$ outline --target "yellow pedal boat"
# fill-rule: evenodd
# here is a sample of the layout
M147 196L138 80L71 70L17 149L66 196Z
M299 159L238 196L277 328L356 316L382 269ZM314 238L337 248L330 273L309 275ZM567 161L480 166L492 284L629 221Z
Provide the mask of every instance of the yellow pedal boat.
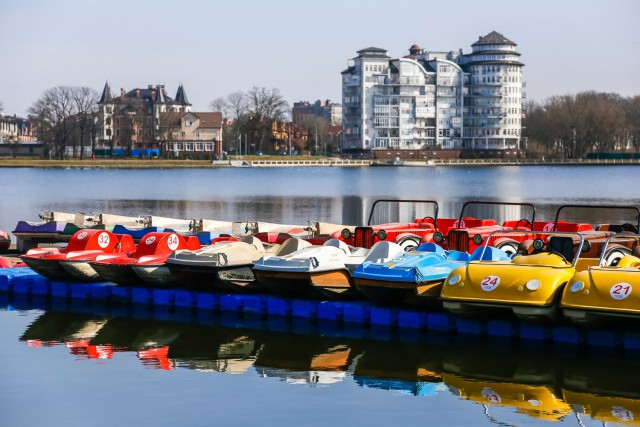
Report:
M607 240L603 253L598 264L576 274L569 282L563 292L560 304L564 317L576 323L589 323L622 320L640 319L640 235L623 234L615 234ZM608 247L613 247L617 245L624 247L633 247L633 255L625 255L619 259L611 266L604 257Z
M541 232L530 246L521 245L519 252L509 261L474 261L464 266L454 269L445 281L441 295L444 308L456 314L471 315L510 313L527 320L551 320L559 315L558 301L564 287L577 272L598 263L598 258L580 258L581 251L588 251L590 245L580 233L556 232ZM502 234L523 232L502 230L494 232Z

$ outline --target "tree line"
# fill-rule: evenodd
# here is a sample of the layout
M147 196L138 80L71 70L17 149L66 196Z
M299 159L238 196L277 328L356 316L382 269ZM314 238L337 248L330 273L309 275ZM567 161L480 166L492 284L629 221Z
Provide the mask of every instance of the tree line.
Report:
M539 103L534 101L524 105L523 134L527 139L527 153L529 157L584 158L590 153L640 152L640 96L623 97L618 94L589 91L585 91L574 95L553 96Z
M73 158L79 148L79 158L84 158L85 142L89 140L92 150L96 135L100 127L97 118L97 102L99 98L97 91L87 87L58 86L46 90L33 104L28 110L30 120L35 124L38 130L39 137L45 146L45 156L54 156L62 160L65 156L67 147L73 147Z
M523 106L523 135L526 139L527 157L572 158L584 158L590 153L640 152L640 96L623 97L615 93L587 91L576 94L552 96L540 102L530 101ZM84 154L83 146L92 145L101 127L97 117L98 92L88 87L57 86L46 90L28 110L30 119L36 127L39 139L44 142L46 155L50 153L63 160L68 147L73 147L74 158L79 147L80 159ZM245 92L237 91L216 99L210 103L211 110L222 112L226 120L223 126L225 146L237 152L251 153L265 150L273 135L274 123L289 120L290 107L277 88L254 87ZM309 137L302 140L295 140L295 131L286 128L284 135L294 133L294 146L312 150L320 142L329 140L329 123L323 118L306 118L303 122L294 124ZM3 106L0 100L0 113Z

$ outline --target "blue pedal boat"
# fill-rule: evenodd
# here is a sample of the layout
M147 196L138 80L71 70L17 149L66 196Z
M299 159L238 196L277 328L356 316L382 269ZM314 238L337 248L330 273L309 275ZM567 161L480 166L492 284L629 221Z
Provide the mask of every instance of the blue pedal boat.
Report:
M353 279L358 291L374 303L389 305L408 304L417 305L440 306L439 298L442 284L452 270L473 260L479 260L481 255L481 248L470 255L466 252L448 251L433 243L424 243L419 246L416 251L405 253L389 261L381 263L365 262L358 267L353 273ZM503 261L510 259L509 255L500 249L489 247L483 256L483 260Z

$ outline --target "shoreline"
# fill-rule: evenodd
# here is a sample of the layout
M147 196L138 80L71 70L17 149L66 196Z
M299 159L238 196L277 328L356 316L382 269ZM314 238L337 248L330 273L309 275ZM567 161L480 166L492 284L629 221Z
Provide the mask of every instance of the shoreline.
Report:
M277 157L278 158L254 158L223 160L175 160L153 159L83 159L57 160L0 158L0 168L22 168L67 169L73 168L84 169L203 169L236 167L247 168L256 167L260 168L275 167L368 167L373 165L387 167L461 167L472 166L476 167L497 166L580 166L584 165L597 166L628 165L640 165L640 159L553 159L549 160L533 159L447 159L416 161L405 161L401 164L385 164L379 160L354 160L334 158L314 159L315 158L293 159Z

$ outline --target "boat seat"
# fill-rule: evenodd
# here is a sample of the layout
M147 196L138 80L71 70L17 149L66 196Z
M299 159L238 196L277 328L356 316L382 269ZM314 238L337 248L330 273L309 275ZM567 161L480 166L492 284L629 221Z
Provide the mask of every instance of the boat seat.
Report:
M470 255L469 254L465 252L455 251L451 251L447 254L447 258L451 261L458 261L465 262L469 260L470 259Z
M617 267L638 268L640 268L640 259L636 256L631 255L627 255L623 257L622 257L619 262L618 261Z
M549 238L547 248L549 253L554 253L562 255L569 263L572 263L574 258L574 242L572 237L564 236L553 236Z
M325 246L331 246L335 247L344 251L346 255L350 255L352 253L351 252L348 245L343 241L336 239L329 239L322 245Z
M287 255L311 245L308 241L293 237L291 237L284 242L281 246L279 251L277 252L277 256L282 256Z
M500 249L494 247L488 246L484 252L483 256L483 247L479 247L473 252L469 258L469 261L507 261L511 259L507 253Z
M264 246L261 240L256 237L252 235L247 235L239 238L238 241L246 243L254 246L258 251L262 252L266 251L265 250Z
M373 262L374 263L383 262L388 259L397 257L405 253L403 248L399 245L395 243L387 241L382 241L377 243L370 249L369 253L365 259L365 261Z
M445 253L444 249L434 243L428 242L430 243L423 243L419 245L416 249L417 252L431 252L443 254Z
M624 232L630 232L636 234L638 233L638 229L635 225L628 223L622 224L601 224L595 228L596 230L603 231L608 231L617 233Z

